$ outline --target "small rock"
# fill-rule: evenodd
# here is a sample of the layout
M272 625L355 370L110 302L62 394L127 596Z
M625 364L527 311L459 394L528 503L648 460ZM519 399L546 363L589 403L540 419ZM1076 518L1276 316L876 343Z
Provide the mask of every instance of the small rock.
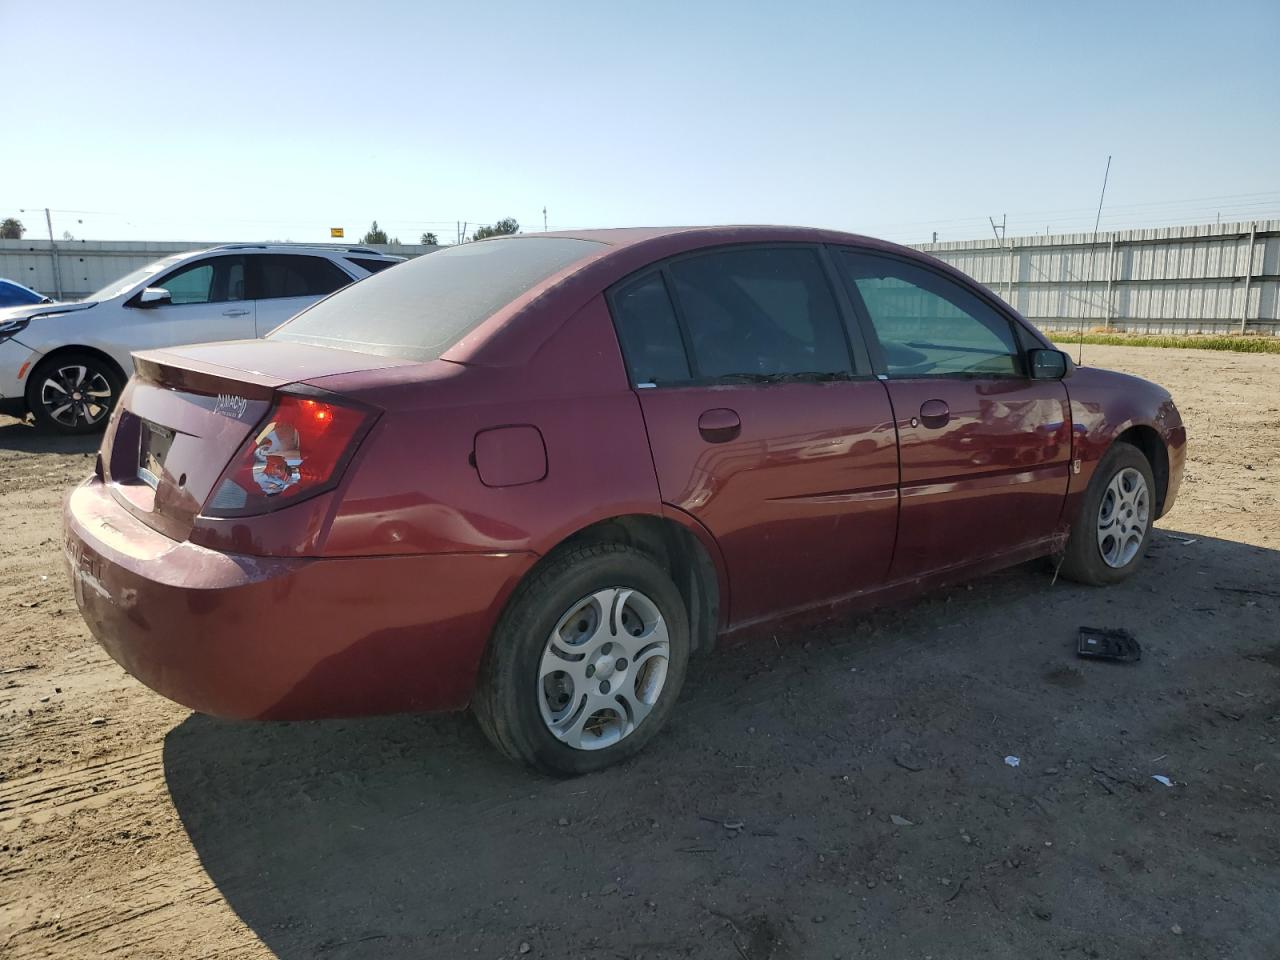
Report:
M889 817L892 823L897 826L914 826L915 824L911 821L897 814L893 814Z
M617 883L610 883L601 888L600 895L605 896L611 895L617 893L619 889Z
M90 725L103 725L107 722L105 717L93 717L89 722Z
M1044 770L1044 775L1055 775L1059 773L1059 769L1056 767L1049 767Z
M1175 935L1179 935L1179 936L1183 934L1183 930L1180 925L1175 923L1170 927L1171 932Z
M966 833L962 833L961 836L962 841L967 844L972 844L973 841L971 836Z
M46 696L40 698L40 702L42 703L46 703L50 700L50 696L46 695Z
M872 877L866 880L866 887L869 889L874 889L877 885L876 879Z
M570 821L564 817L558 818L558 825L562 827L569 825Z
M531 945L526 941L520 942L519 949L519 954L527 954L532 950Z
M815 915L812 919L815 924L819 924L825 922L825 917L822 915Z

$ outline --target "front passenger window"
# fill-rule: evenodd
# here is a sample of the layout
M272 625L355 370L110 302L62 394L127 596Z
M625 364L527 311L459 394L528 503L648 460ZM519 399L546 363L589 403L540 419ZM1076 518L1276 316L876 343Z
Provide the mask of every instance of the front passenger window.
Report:
M207 262L189 268L178 273L165 280L161 286L170 292L172 304L208 303L211 299L214 271L213 265Z
M243 256L220 256L197 261L179 268L151 285L168 290L173 305L205 304L245 300L244 261Z
M907 378L938 376L1023 376L1022 357L1010 321L976 295L950 279L895 258L842 250L836 258L846 278L861 298L882 347L889 376Z

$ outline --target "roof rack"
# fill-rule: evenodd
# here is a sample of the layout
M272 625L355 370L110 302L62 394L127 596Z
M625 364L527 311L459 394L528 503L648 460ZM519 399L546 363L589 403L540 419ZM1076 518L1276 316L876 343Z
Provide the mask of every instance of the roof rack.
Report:
M368 247L318 243L284 242L262 242L258 243L238 243L220 244L210 249L219 250L262 249L285 247L290 248L299 248L322 249L336 252L380 256L392 256Z

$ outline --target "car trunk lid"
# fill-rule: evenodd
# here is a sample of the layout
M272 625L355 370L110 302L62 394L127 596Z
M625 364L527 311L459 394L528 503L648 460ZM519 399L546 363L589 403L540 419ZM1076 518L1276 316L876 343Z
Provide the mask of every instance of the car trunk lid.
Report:
M102 448L103 474L117 500L144 523L176 540L184 540L223 471L267 413L280 390L312 379L397 365L408 365L408 361L302 344L265 341L240 341L186 346L135 354L135 374L123 393Z

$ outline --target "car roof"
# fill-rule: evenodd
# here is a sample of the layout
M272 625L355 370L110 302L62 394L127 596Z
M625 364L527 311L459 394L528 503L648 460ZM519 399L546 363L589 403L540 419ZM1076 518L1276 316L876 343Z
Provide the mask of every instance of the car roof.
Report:
M664 239L681 240L683 244L702 238L712 243L727 242L836 242L881 245L885 243L867 236L821 228L755 224L733 225L701 225L607 228L520 234L515 237L561 237L593 241L616 247L625 247Z
M716 247L748 243L803 243L854 246L930 263L934 268L972 283L954 268L916 250L867 236L820 228L768 225L719 225L593 229L507 235L476 242L523 241L549 237L589 241L603 246L548 278L479 325L458 344L441 355L444 360L482 365L513 366L525 362L555 330L601 291L665 258Z

